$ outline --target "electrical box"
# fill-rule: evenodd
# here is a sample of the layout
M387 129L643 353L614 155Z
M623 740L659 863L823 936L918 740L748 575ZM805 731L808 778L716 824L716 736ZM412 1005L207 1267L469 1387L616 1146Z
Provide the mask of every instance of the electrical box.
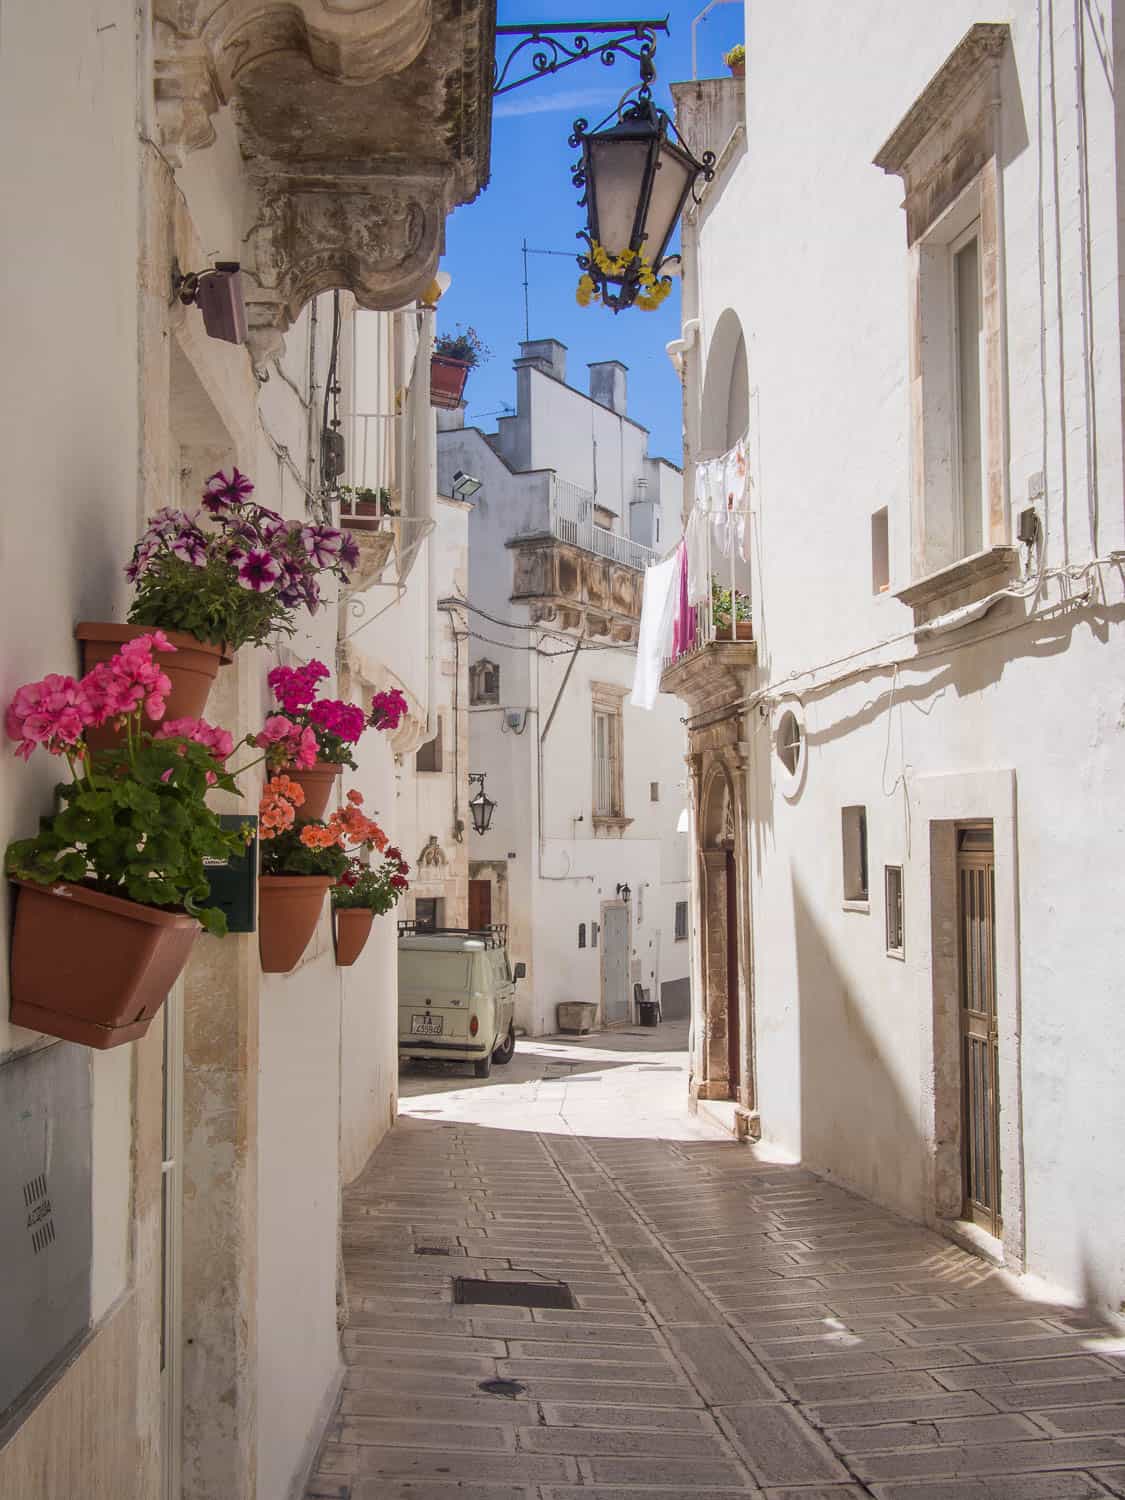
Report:
M250 933L256 931L256 905L258 862L257 818L241 814L220 814L220 821L224 829L237 830L249 823L255 827L255 834L243 853L233 856L228 860L204 859L210 889L209 903L225 911L229 933Z
M88 1048L58 1042L0 1065L0 1201L4 1206L0 1226L0 1414L36 1385L51 1367L60 1363L91 1323L92 1211L91 1188L91 1063ZM111 1216L106 1233L110 1241L117 1224ZM8 1435L0 1422L0 1447Z

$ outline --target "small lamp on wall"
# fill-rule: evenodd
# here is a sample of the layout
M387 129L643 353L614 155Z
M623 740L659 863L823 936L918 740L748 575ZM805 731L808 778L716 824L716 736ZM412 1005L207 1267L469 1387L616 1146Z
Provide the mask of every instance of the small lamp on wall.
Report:
M246 342L248 328L239 261L219 261L211 269L198 273L182 273L174 262L172 281L174 295L185 305L199 307L203 315L205 331L211 337L238 344Z
M616 893L626 904L630 901L631 895L631 887L626 883L619 883L616 887Z

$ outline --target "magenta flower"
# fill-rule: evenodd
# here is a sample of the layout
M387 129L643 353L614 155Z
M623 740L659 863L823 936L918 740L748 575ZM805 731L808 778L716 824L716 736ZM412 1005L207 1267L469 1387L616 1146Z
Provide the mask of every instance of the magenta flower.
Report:
M218 471L206 480L202 501L205 508L213 515L218 515L227 509L240 506L248 495L253 492L254 484L235 467L229 479L223 471Z
M383 731L397 729L401 719L408 713L408 703L402 692L397 688L375 694L372 701L371 723L376 728Z
M352 570L359 566L360 556L358 545L352 532L344 530L341 534L341 543L339 551L339 562L345 569Z
M256 592L266 592L273 587L281 576L281 568L270 552L255 548L247 553L238 570L238 583L244 589Z
M205 567L207 560L207 555L204 540L198 532L185 530L172 544L172 550L175 555L197 567Z
M362 709L338 700L321 700L313 705L309 711L309 721L352 744L360 738L366 725L366 720Z
M15 754L27 760L37 745L43 745L51 754L60 755L70 751L80 751L83 733L87 722L86 708L80 684L68 676L50 674L39 682L24 685L18 689L5 715L5 727L9 737L17 742Z

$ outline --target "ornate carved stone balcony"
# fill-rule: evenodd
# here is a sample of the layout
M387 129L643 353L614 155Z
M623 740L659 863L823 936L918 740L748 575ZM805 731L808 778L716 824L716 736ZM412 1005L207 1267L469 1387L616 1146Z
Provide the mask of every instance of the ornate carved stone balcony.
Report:
M666 664L661 679L661 691L680 697L692 715L717 713L738 703L749 692L749 679L757 659L757 645L752 639L727 640L703 638L696 647Z
M215 140L213 117L225 104L233 106L248 188L243 263L251 348L260 361L279 349L285 331L311 297L330 288L347 288L366 309L392 309L416 297L434 278L448 212L475 197L488 180L496 0L154 0L156 103L161 146L174 163Z
M636 642L640 612L643 575L637 569L611 561L548 535L515 538L507 544L513 550L513 601L529 602L531 622L548 624L583 635L629 644Z

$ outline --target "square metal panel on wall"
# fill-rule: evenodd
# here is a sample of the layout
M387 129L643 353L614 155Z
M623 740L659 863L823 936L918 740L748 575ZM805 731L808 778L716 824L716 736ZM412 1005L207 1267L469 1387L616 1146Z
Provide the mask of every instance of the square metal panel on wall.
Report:
M8 1410L89 1325L92 1248L91 1179L91 1067L88 1049L68 1043L59 1043L0 1065L0 1310L0 1439Z

